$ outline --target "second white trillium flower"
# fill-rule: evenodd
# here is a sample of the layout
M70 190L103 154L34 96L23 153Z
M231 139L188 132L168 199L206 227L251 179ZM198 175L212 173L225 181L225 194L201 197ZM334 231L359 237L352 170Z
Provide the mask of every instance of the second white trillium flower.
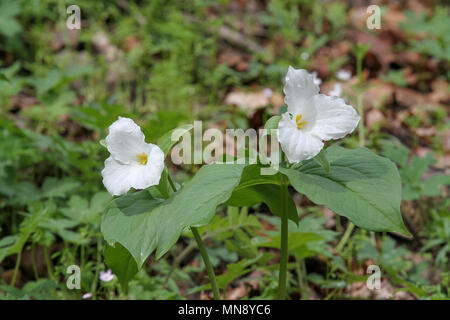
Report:
M282 116L278 128L278 138L282 149L286 155L290 163L296 163L313 158L320 152L324 145L323 141L342 138L353 131L358 124L360 118L355 109L351 106L346 104L344 100L339 98L327 96L319 93L319 88L314 82L314 77L305 70L289 67L285 80L285 88L284 86L285 99L288 109Z
M109 133L105 140L107 148L111 155L105 162L105 167L102 171L103 183L111 195L121 195L127 192L131 188L142 189L159 184L162 172L164 168L164 153L157 145L145 142L145 137L140 128L132 119L121 117L109 127Z

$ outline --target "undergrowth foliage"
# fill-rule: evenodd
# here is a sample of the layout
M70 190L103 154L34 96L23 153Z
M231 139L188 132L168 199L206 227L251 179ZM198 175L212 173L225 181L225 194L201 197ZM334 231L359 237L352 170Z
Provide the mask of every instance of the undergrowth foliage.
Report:
M0 299L450 299L450 202L448 198L448 116L450 68L449 11L442 1L381 2L381 30L366 30L366 8L353 1L218 1L77 1L81 14L81 30L68 30L66 25L68 1L0 0L0 239ZM240 163L185 164L172 162L171 151L186 141L173 133L181 131L194 136L194 121L203 121L203 129L279 130L277 138L283 155L277 165L248 146L229 156ZM134 140L106 139L119 116L133 123L141 143L135 151L131 146ZM380 290L371 290L366 286L371 265L381 270ZM294 79L302 75L294 84L285 79L289 71ZM79 287L72 282L79 267ZM201 141L200 150L207 148L207 141Z

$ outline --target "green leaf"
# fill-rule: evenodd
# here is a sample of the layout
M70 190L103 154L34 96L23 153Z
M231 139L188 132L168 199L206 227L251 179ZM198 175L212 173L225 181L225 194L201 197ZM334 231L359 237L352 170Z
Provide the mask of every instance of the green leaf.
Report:
M5 74L1 73L0 74L0 80L4 80L5 81L10 82L10 81L6 76Z
M243 259L236 263L227 264L225 273L216 277L217 283L219 289L225 290L228 285L233 281L238 278L250 272L258 267L258 263L263 264L268 262L272 258L273 258L271 254L265 254L260 254L252 259ZM189 295L190 294L204 290L211 290L211 284L207 284L202 286L196 287L189 291Z
M330 169L330 165L325 153L323 149L322 149L319 154L313 159L324 169L326 173L329 173Z
M281 106L279 109L279 114L281 115L286 112L287 112L287 108L288 110L287 106Z
M134 276L138 271L138 267L135 261L131 255L120 243L116 243L114 247L107 245L104 253L105 259L105 263L112 269L113 273L117 276L122 287L126 291L128 288L128 283Z
M193 128L193 124L186 124L188 125L183 125L181 126L171 130L162 136L158 139L158 145L162 150L164 153L164 155L167 155L170 150L181 138L183 134L189 131ZM176 134L176 139L172 140L172 136L175 132Z
M261 166L257 165L249 165L244 170L239 185L234 190L227 204L233 206L252 206L258 203L264 202L269 208L272 213L281 217L283 208L282 204L280 200L282 198L280 184L280 173L273 175L261 175L260 172ZM288 197L288 218L298 225L298 215L296 207L291 197Z
M289 250L294 250L298 247L302 246L311 242L316 242L324 239L316 233L306 232L296 232L294 233L289 233L288 246ZM281 238L280 234L275 236L271 237L270 241L258 244L259 247L280 248L281 244Z
M160 192L153 188L122 196L114 200L105 210L102 221L101 229L106 241L110 243L119 242L129 251L136 261L140 268L149 255L156 249L156 259L160 258L164 254L175 244L184 228L191 226L200 226L208 224L214 215L218 205L228 200L234 188L239 182L244 165L232 164L211 164L201 168L194 177L168 199L159 198Z
M437 174L423 182L422 187L423 194L427 196L439 196L441 193L441 188L442 186L446 186L450 184L450 175L444 174Z
M376 155L366 148L350 150L339 147L329 147L326 152L330 163L330 173L326 172L316 161L310 160L297 169L280 168L281 172L289 177L290 182L297 191L304 194L313 202L320 205L325 205L331 210L338 214L348 218L359 227L375 231L393 231L402 233L406 235L410 235L403 223L400 211L401 193L401 181L396 167L390 160Z
M281 116L279 115L275 116L273 116L267 120L264 126L264 129L270 130L273 129L278 129L278 125L280 120L281 120Z

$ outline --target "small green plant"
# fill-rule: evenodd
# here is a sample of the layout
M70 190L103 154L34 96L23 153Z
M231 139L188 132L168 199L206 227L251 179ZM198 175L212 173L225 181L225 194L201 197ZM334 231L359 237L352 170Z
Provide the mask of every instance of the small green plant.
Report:
M384 141L382 144L382 154L396 163L399 167L400 175L402 179L403 189L402 195L404 200L410 200L419 199L421 195L432 197L441 195L441 187L450 184L450 176L446 174L438 173L426 179L423 177L429 169L436 161L433 152L428 153L424 158L411 154L410 150L397 141Z

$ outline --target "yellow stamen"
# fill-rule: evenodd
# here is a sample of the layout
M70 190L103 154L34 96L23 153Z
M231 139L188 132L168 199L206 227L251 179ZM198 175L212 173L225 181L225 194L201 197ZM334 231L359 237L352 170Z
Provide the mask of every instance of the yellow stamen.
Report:
M303 115L299 114L296 117L296 121L297 127L298 129L302 129L307 123L307 121L301 121L302 116Z
M146 153L142 152L142 153L137 155L138 163L142 165L146 165L148 160L148 157Z

